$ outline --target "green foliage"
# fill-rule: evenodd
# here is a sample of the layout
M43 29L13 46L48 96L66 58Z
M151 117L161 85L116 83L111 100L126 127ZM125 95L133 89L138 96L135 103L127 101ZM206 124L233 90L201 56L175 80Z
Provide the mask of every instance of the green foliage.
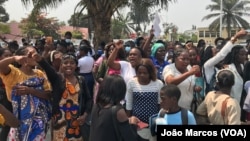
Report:
M179 40L181 43L185 43L186 41L190 40L190 36L187 35L183 33L179 34Z
M71 26L80 27L87 27L89 26L88 15L84 14L77 12L79 13L74 13L74 14L70 16L72 17L68 20L68 24Z
M66 23L63 21L61 21L57 23L59 24L57 25L62 26L66 26Z
M1 23L0 24L0 33L3 34L9 34L10 32L10 28L7 24Z
M83 39L83 36L81 32L76 30L72 32L72 38L77 39Z
M194 43L198 42L198 36L195 34L190 35L192 36L182 33L178 35L179 41L182 43L184 43L189 40L193 41Z
M85 10L87 10L88 14L88 15L91 19L93 23L93 28L89 29L89 33L90 32L94 31L95 35L93 39L94 45L98 45L99 44L103 41L108 42L111 40L111 36L110 32L111 28L111 21L112 17L117 10L122 7L128 6L131 8L130 2L134 3L139 7L135 7L135 9L141 7L140 10L141 14L136 14L138 15L136 19L137 19L141 16L140 15L147 16L149 10L150 11L154 8L160 6L165 9L168 5L170 2L174 2L176 0L81 0L76 6L74 12L75 13L81 13ZM35 13L41 9L45 9L49 7L57 7L63 0L21 0L24 5L27 5L32 2L35 8L34 13ZM146 23L143 16L143 23L141 24L147 25L147 21ZM139 26L139 21L136 23L138 28Z
M191 39L194 43L197 43L198 41L198 36L196 34L192 34Z
M115 19L112 20L112 24L111 33L112 31L111 35L113 39L118 39L126 37L126 35L124 35L124 26L127 26L123 24L125 23L122 23L122 21Z
M228 35L228 37L230 37L232 27L233 28L244 28L246 29L250 27L249 24L249 22L242 17L245 16L250 16L250 7L248 6L250 3L250 1L248 0L223 0L222 22L223 27L226 27ZM220 0L211 0L212 2L212 4L208 5L206 8L206 9L211 11L211 14L206 15L202 20L207 20L213 18L215 18L209 26L209 29L212 31L219 31L220 25L220 12L221 14L220 7Z
M6 11L4 7L4 2L7 0L0 0L0 22L4 22L4 23L8 21L9 19L9 15Z
M42 35L51 36L55 39L59 38L60 37L58 33L57 32L59 28L59 24L57 20L54 18L46 18L46 15L40 13L37 15L29 15L29 17L28 18L24 18L21 20L21 24L20 27L23 33L26 34L27 34L28 38L40 38ZM36 18L33 17L35 16Z

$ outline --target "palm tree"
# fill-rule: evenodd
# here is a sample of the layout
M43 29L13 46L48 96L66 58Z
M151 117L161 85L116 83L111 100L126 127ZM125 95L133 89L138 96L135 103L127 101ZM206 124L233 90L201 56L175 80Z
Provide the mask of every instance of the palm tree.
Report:
M85 17L91 19L93 26L93 30L95 35L93 41L95 46L99 44L103 41L108 43L111 39L111 22L112 16L118 8L128 5L129 1L136 2L138 2L138 0L82 0L76 5L75 9L75 13L78 12L80 13L86 9L87 11L88 17ZM28 3L33 2L34 6L37 9L52 7L56 7L59 4L66 0L21 0L24 5L30 4ZM149 3L151 5L156 6L167 7L169 3L170 2L175 1L177 0L140 0L140 2L143 6L145 3Z
M231 37L231 29L234 28L249 28L249 22L242 18L242 16L250 16L249 11L250 11L250 7L248 7L248 5L250 2L250 1L246 0L223 0L222 19L222 26L223 24L226 28L228 35L228 37ZM209 26L209 29L214 31L218 31L220 26L220 0L212 0L213 4L208 5L206 8L212 12L215 11L215 13L212 13L202 18L204 19L201 20L207 20L212 18L216 18L215 19Z
M0 0L0 22L7 22L9 19L9 14L8 14L3 6L3 5L6 0Z
M112 31L113 37L118 37L118 36L113 36L115 35L119 35L120 38L121 37L125 37L125 38L129 36L131 33L135 33L135 32L132 26L133 24L129 14L128 13L124 13L119 11L116 11L116 16L112 16L114 17L112 21L112 29L113 27Z
M144 23L150 23L150 8L148 7L151 7L150 3L144 3L143 7L140 2L141 1L137 1L133 3L128 4L130 5L128 6L132 9L131 10L128 14L131 18L134 23L136 32L142 31L142 29L141 24Z

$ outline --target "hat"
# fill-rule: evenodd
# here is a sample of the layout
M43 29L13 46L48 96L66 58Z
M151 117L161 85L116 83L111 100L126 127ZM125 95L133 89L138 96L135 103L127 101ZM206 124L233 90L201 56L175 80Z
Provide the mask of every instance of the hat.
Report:
M159 48L164 47L164 44L160 43L154 43L151 49L151 56L154 57L155 57L156 52Z

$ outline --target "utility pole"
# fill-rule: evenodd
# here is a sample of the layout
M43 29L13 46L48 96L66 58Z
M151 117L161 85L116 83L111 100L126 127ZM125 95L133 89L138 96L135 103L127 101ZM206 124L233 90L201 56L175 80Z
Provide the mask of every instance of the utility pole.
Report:
M222 37L222 16L223 16L222 14L223 10L222 12L223 8L223 0L220 0L220 37Z

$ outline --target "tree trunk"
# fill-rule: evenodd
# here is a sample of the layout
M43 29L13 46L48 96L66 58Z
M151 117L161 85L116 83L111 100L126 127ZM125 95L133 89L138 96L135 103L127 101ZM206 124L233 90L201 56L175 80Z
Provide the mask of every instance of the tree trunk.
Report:
M231 36L231 18L229 17L227 17L227 25L226 30L227 28L228 38L232 37Z
M100 12L95 9L92 8L90 11L91 11L90 15L95 15L91 17L93 24L94 31L93 44L96 51L97 49L99 44L102 42L108 43L109 42L112 40L111 37L111 26L112 10L104 10L104 9ZM108 12L103 12L106 11Z

